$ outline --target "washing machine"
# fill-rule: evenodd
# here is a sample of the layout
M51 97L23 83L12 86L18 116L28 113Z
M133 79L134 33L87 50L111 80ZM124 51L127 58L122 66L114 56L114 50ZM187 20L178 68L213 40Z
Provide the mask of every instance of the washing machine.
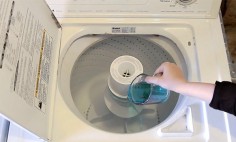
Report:
M90 141L148 141L152 142L159 141L203 142L208 141L236 141L234 124L236 120L233 116L209 107L209 103L185 95L170 91L170 96L166 103L146 105L135 105L127 100L127 89L132 80L140 73L152 75L157 67L164 62L172 62L177 64L183 71L188 81L213 83L216 81L231 80L230 72L229 59L222 29L222 25L219 13L221 0L137 0L123 0L119 1L109 0L91 0L87 1L77 0L49 0L45 1L41 0L2 0L1 5L1 30L0 69L1 87L0 112L19 128L10 129L10 134L14 135L14 129L21 129L32 134L36 137L34 141L53 141L57 142ZM21 141L28 140L24 134L18 136Z

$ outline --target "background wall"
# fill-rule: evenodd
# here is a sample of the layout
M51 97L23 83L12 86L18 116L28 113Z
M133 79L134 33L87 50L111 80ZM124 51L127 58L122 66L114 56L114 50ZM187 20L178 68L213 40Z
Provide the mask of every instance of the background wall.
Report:
M236 63L236 0L223 0L222 2L221 11L222 9L223 20L225 28L226 35L229 48L229 49L233 62Z

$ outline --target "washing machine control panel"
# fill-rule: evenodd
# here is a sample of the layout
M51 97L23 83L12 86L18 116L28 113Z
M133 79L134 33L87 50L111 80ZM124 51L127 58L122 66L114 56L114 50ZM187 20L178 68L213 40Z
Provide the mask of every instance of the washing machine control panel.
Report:
M61 17L94 17L98 18L103 17L107 17L111 18L118 17L127 17L131 18L136 17L153 17L158 18L162 17L169 18L169 17L174 18L181 18L179 17L188 18L213 18L217 16L220 8L221 0L118 0L120 1L114 0L91 0L87 1L81 0L47 0L50 7L56 16Z

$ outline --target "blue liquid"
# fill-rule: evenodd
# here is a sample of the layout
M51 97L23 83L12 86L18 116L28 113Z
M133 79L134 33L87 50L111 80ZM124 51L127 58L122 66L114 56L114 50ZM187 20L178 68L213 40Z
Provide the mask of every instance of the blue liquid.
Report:
M135 103L140 104L144 103L149 97L149 95L151 91L151 85L147 83L143 82L139 82L141 83L138 83L134 85L129 87L128 98L130 100Z
M152 94L150 98L150 103L160 103L164 102L168 99L169 95L168 90L165 90L167 89L161 87L157 85L153 85L155 86L152 86Z
M168 98L169 95L167 90L161 87L156 85L152 85L145 82L141 82L129 87L128 98L130 101L136 104L154 103L156 103L165 102ZM151 93L151 97L150 95Z

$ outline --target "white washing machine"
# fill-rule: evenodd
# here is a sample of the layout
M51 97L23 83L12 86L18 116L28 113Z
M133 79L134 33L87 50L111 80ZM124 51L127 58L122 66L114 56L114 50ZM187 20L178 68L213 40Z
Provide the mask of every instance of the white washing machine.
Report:
M10 120L31 133L37 136L39 140L62 142L67 141L71 142L76 141L151 141L179 141L183 142L228 141L236 141L234 125L236 121L231 115L209 108L208 103L202 101L195 98L188 97L170 91L170 97L166 103L141 106L137 106L127 101L127 93L116 93L127 91L127 86L138 73L146 73L151 75L160 64L165 61L174 62L181 67L189 81L212 82L226 80L231 80L226 48L222 31L221 22L218 14L221 0L162 0L158 1L150 0L124 0L120 1L96 0L85 1L79 0L48 0L47 3L41 0L32 1L28 0L2 0L1 5L1 20L0 67L1 89L0 112ZM25 140L22 134L19 139ZM9 132L14 135L14 129ZM10 141L15 141L10 135Z

